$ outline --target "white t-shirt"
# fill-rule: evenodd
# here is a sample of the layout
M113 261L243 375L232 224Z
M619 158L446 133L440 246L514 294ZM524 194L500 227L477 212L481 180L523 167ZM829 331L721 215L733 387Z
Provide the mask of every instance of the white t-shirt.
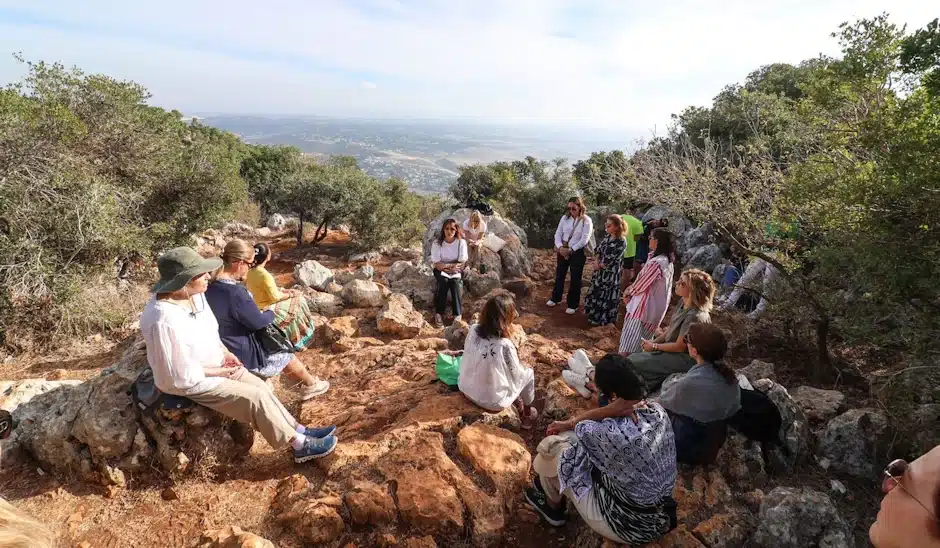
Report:
M177 305L164 301L157 301L153 296L145 307L140 320L140 329L146 343L148 361L153 373L155 385L163 392L183 396L207 391L219 386L222 378L205 376L204 367L221 367L223 360L223 347L218 332L218 323L203 294L192 298L197 310L193 313Z
M445 241L439 244L435 239L431 249L431 265L439 263L465 263L468 259L468 253L466 240L459 238L450 243ZM458 274L445 274L446 277L453 278L458 278L462 277Z
M474 325L470 328L465 344L464 353L461 361L458 387L469 399L482 408L493 411L499 411L508 407L519 398L524 388L530 381L534 382L534 370L521 366L516 348L512 341L506 338L498 338L484 339L478 335L478 325Z
M479 239L479 237L487 231L487 226L486 222L481 219L480 226L476 229L470 228L470 220L468 219L463 222L463 229L466 234L470 237L475 240Z

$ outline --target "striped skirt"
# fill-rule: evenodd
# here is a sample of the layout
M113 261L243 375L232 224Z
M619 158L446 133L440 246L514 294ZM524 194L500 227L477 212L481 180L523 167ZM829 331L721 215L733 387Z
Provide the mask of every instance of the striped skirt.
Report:
M653 335L653 331L647 328L642 321L636 318L625 317L620 339L619 350L620 354L630 354L643 351L640 344L641 339L651 339Z
M275 313L275 324L284 331L296 350L304 350L313 341L315 326L312 313L304 296L300 295L294 295L289 298L278 302L269 308Z

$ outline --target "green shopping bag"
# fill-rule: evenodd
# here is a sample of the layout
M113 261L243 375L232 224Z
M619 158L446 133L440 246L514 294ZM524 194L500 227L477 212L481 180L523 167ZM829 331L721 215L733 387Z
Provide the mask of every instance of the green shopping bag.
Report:
M454 356L438 352L436 360L436 373L439 380L446 385L455 388L458 384L459 373L462 356Z

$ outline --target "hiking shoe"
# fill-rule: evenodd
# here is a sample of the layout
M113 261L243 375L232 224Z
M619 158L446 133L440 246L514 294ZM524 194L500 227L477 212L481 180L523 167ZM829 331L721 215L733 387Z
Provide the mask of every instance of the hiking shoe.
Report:
M332 435L322 439L318 438L305 437L303 446L299 449L293 449L295 463L302 463L321 458L331 454L335 449L338 442L337 438Z
M317 396L324 394L330 389L330 382L317 379L313 384L304 386L301 391L301 401L307 401Z
M562 370L562 376L566 383L583 397L587 399L591 397L591 392L586 387L587 377L584 375L572 370Z
M557 305L557 303L550 299L546 302L546 306L553 307Z
M542 518L551 525L555 527L560 527L565 525L567 517L566 508L559 509L552 506L548 503L548 497L541 487L539 478L534 481L534 486L525 490L525 497L527 501Z
M333 434L337 428L334 424L329 426L316 428L306 427L305 428L304 436L308 438L313 438L320 439L325 438Z
M575 314L577 311L577 309L573 308L567 308L565 311L566 314L571 315Z
M435 327L439 328L444 326L443 318L442 318L441 314L435 314L433 321Z

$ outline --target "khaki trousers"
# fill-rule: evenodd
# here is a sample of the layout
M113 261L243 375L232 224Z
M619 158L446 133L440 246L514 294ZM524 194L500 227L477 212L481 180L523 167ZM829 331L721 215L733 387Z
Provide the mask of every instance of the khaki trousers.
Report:
M190 400L250 426L261 433L270 446L276 449L286 446L296 435L295 427L298 423L284 407L268 385L262 380L249 372L243 367L231 378L223 378L218 386L205 392L187 395Z
M596 533L612 541L619 543L624 543L610 528L603 515L593 490L589 491L579 500L575 497L570 488L560 491L560 482L558 476L558 460L562 452L560 450L555 457L539 453L534 457L533 468L538 475L538 479L550 502L556 505L566 498L570 500L578 513L589 527Z

